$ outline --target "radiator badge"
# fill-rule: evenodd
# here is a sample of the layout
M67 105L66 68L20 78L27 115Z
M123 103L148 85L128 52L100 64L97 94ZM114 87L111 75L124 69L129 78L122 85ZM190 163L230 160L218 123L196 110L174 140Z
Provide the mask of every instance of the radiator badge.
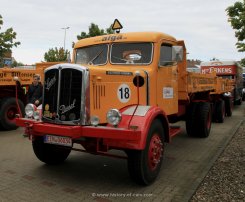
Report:
M72 104L68 106L62 105L61 105L59 109L61 112L61 114L63 114L69 111L75 107L75 105L76 99L74 99Z
M52 79L48 78L46 82L46 89L49 91L50 88L54 85L56 81L56 77L54 76Z

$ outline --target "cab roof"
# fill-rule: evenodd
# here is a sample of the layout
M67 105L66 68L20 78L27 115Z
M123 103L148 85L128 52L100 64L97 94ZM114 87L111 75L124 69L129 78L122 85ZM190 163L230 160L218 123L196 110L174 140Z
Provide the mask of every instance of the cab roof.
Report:
M166 40L174 42L176 42L176 39L170 35L158 32L132 32L130 33L122 33L116 34L104 35L93 37L82 39L77 42L74 47L75 48L77 48L91 45L107 43L134 42L157 42L163 39Z

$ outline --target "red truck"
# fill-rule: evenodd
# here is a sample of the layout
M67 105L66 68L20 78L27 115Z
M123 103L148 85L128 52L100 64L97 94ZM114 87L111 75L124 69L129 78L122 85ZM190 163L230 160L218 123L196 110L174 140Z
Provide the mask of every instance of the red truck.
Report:
M242 103L243 91L242 93L243 87L243 69L239 62L233 61L210 61L208 62L202 62L200 66L201 66L201 72L202 74L206 74L214 72L216 72L216 75L221 77L223 78L227 78L233 81L234 89L232 92L232 99L234 104L236 104L240 105Z

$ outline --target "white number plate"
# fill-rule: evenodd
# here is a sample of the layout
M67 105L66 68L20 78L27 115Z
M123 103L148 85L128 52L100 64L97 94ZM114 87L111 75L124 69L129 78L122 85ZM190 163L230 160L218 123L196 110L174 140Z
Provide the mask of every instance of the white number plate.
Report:
M44 139L45 144L46 143L60 145L65 146L72 147L72 139L69 137L56 136L50 135L46 135Z

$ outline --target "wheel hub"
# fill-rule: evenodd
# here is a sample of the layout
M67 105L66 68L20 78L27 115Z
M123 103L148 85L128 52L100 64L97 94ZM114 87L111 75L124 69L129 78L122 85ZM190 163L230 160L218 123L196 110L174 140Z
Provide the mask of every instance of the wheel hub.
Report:
M15 119L15 115L17 112L16 108L12 107L10 108L9 108L6 114L7 115L7 119L11 121Z
M160 162L163 154L163 144L158 134L154 134L151 139L149 147L148 156L148 160L149 166L151 170L155 170Z

